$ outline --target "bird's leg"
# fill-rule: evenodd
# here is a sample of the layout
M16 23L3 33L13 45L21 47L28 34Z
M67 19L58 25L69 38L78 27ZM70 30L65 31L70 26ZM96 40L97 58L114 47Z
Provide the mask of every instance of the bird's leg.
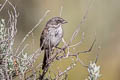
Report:
M60 54L62 50L63 52L63 55L61 56L56 55L56 59L59 60L59 58L65 57L66 56L66 52L65 49L67 48L63 48L57 47L56 48L61 50L60 52Z
M65 55L65 48L61 48L56 46L55 48L62 50L64 53Z

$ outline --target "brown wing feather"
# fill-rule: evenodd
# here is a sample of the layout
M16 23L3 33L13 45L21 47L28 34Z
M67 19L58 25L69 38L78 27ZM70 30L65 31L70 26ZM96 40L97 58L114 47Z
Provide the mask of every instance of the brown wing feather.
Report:
M44 28L44 29L41 35L40 40L40 45L42 51L44 48L44 44L43 43L46 36L48 32L47 28Z

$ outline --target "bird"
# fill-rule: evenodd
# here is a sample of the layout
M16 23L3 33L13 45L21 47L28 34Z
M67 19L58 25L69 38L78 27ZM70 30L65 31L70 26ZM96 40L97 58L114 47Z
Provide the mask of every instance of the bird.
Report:
M46 24L41 34L40 39L40 46L41 50L44 50L44 56L43 60L42 69L43 70L50 65L48 63L49 59L49 58L51 54L53 48L58 46L58 45L61 41L63 37L63 30L62 25L69 22L67 22L67 21L60 17L54 17L50 19L49 19Z

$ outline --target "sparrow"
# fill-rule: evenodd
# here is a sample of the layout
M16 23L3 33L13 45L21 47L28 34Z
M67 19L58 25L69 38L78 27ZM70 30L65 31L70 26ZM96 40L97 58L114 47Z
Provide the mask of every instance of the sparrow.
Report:
M47 66L48 68L48 63L50 56L52 52L52 50L53 48L58 46L58 45L62 39L63 35L63 31L62 26L63 24L67 23L67 21L60 17L54 17L50 19L49 19L46 25L41 34L40 41L40 46L41 50L44 50L44 56L43 60L42 69L43 71Z

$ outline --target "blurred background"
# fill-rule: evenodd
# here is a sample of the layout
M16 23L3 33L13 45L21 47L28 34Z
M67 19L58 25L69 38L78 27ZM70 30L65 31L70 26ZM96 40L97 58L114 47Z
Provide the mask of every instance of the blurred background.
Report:
M85 14L86 10L91 2L92 1L94 1L91 6L88 12L87 19L84 24L81 25L81 28L79 33L77 37L74 41L73 43L78 42L81 38L82 31L83 32L85 32L85 38L83 42L80 46L76 48L76 50L81 51L86 50L90 47L92 43L95 38L95 33L96 35L96 43L92 51L88 54L80 54L80 59L86 64L87 64L95 59L96 53L99 53L99 56L97 64L101 66L101 72L102 76L101 76L100 80L120 80L120 64L119 60L120 56L120 27L120 0L9 0L15 5L16 5L17 10L19 13L17 28L18 28L18 32L16 37L14 49L16 49L16 45L17 47L21 41L26 34L30 31L44 14L46 10L50 10L50 12L46 17L45 19L33 33L34 41L34 45L29 43L33 42L32 41L32 36L29 37L25 42L25 44L29 44L29 48L25 49L27 53L31 53L35 51L35 50L39 48L39 41L41 32L46 24L47 20L55 16L59 16L60 14L60 10L61 6L63 6L62 17L69 22L67 23L69 24L65 24L63 28L64 30L64 38L67 42L69 40L77 26L79 25L82 18ZM88 75L87 69L84 67L79 63L78 62L77 66L68 73L68 80L84 80ZM63 70L69 65L70 61L71 60L55 63L54 65L59 66L60 69ZM0 13L0 18L7 18L8 16L7 11L5 11L9 8L6 6L3 11L3 12ZM0 4L4 2L4 0L0 0ZM42 56L38 62L42 62ZM98 48L100 45L101 49L99 51Z

